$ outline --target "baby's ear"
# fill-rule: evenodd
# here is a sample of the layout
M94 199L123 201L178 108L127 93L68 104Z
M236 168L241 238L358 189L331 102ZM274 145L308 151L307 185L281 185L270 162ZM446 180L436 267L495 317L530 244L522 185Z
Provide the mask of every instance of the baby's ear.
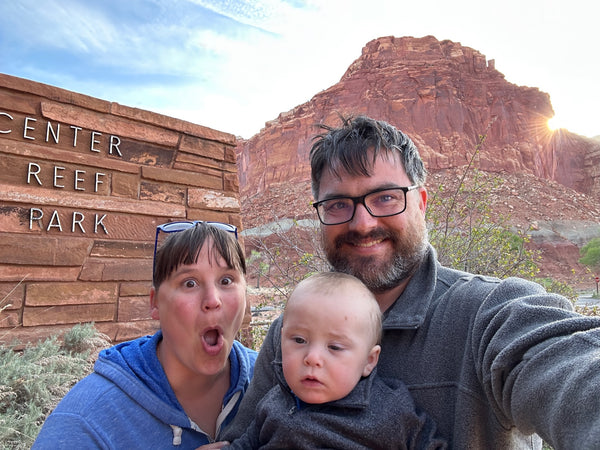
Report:
M369 375L377 365L379 356L381 351L381 345L374 345L370 351L367 358L367 363L363 370L363 376L365 377Z

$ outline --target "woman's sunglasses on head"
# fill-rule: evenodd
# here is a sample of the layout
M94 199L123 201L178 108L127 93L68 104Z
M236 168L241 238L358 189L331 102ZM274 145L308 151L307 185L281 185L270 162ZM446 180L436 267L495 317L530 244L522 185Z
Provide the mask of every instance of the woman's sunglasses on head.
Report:
M198 220L193 221L182 221L165 223L157 226L155 240L153 260L153 269L152 273L154 277L155 261L158 243L158 239L160 232L167 233L174 233L184 231L194 227L202 223L234 234L236 239L238 238L238 234L237 227L230 224L218 222L210 222Z

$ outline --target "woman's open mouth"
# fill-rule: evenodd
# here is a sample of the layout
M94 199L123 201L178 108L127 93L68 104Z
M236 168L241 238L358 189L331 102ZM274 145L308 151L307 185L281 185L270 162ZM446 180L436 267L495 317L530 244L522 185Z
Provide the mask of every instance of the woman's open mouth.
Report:
M217 328L210 328L205 330L202 336L202 341L204 349L209 355L215 355L219 353L223 347L224 343L221 331Z

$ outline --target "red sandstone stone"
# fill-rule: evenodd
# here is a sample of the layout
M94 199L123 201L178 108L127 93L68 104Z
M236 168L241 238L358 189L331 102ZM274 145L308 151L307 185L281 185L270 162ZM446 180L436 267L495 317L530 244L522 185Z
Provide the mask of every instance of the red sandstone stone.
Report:
M133 297L121 296L119 300L118 313L118 322L126 322L150 319L150 301L149 296L135 296Z
M30 283L27 287L26 299L25 303L26 307L35 306L74 305L116 303L118 287L117 283L74 283Z
M150 281L145 281L143 282L123 282L120 286L119 295L124 297L131 296L139 296L148 295L150 291L152 284Z
M179 133L162 128L135 122L122 118L99 113L85 109L52 102L42 102L41 107L42 115L46 118L54 120L78 125L90 130L96 130L105 133L115 135L122 137L128 137L138 139L170 147L175 147L179 140Z
M196 188L188 188L188 205L193 208L214 209L224 211L240 211L240 206L238 198L226 195L220 192L206 189Z
M43 307L25 307L23 313L23 327L46 325L65 324L72 324L90 322L96 322L111 321L115 320L116 304L88 304L84 305L62 305Z
M189 171L179 170L175 170L167 171L160 168L142 166L142 176L147 179L184 185L207 187L218 189L222 189L222 177L217 171L213 171L214 175L205 173L190 173Z

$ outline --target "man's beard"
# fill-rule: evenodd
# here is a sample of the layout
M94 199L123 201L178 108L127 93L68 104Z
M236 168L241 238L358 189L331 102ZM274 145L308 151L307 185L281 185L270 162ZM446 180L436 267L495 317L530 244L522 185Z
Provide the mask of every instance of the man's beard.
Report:
M384 229L378 228L365 235L352 231L337 237L331 245L323 242L323 246L329 262L336 271L347 273L357 277L374 293L381 293L393 288L408 278L414 273L426 254L428 238L426 226L422 224L415 225L409 229L405 229L402 235L392 233ZM349 255L344 252L343 247L365 239L386 239L392 243L393 254L388 257L365 256Z

